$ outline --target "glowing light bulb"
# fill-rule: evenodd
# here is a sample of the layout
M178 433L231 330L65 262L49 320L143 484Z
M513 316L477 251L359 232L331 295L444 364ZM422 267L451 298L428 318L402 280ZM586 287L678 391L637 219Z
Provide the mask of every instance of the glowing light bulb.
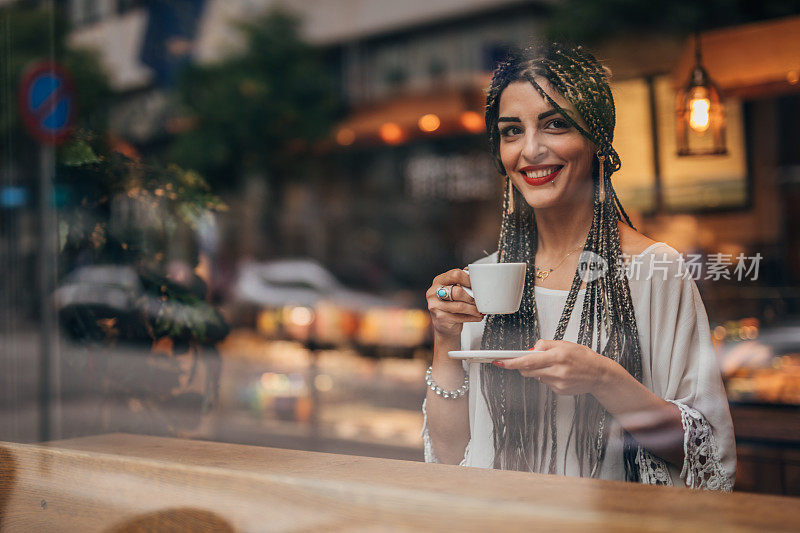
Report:
M689 124L692 129L699 133L703 133L709 128L710 122L710 100L706 98L693 98L690 102L690 113Z

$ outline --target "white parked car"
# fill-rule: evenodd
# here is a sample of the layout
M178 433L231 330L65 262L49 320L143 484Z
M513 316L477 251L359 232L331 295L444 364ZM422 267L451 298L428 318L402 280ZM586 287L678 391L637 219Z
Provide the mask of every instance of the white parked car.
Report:
M319 263L309 259L283 259L260 263L252 262L241 265L233 290L234 306L239 309L248 308L255 310L255 325L260 332L269 337L287 337L299 340L335 344L353 343L368 346L386 346L410 348L426 344L430 338L428 312L421 309L410 309L393 301L391 297L384 297L347 288Z
M320 301L331 301L346 309L357 311L375 307L391 307L391 302L375 295L346 288L327 270L317 262L309 259L285 259L262 263L246 263L241 266L234 290L236 301L249 302L268 307L297 306L315 307Z

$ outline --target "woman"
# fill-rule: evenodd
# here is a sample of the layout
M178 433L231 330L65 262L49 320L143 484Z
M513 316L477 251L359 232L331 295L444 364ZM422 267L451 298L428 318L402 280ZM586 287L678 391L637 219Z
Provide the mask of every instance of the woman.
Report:
M493 157L506 180L504 208L498 251L481 261L527 262L528 272L520 311L510 315L482 316L463 287L470 287L468 272L456 268L436 277L427 293L435 340L433 363L427 380L430 387L424 404L426 461L723 490L732 490L736 461L732 423L709 332L707 316L695 284L685 273L680 254L664 243L655 242L635 230L617 198L610 177L621 165L612 144L616 113L606 70L588 51L553 44L514 54L496 69L487 97L486 122ZM447 351L462 349L537 349L537 353L487 364L467 364L449 359ZM607 265L604 274L594 280L581 275L578 258L592 252Z

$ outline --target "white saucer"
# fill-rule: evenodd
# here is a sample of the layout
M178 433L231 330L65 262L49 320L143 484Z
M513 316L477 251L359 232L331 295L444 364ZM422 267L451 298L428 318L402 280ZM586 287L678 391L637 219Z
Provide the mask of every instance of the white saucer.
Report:
M493 360L514 358L542 351L540 350L461 350L463 351L449 351L448 354L451 359L465 360L471 363L491 363Z

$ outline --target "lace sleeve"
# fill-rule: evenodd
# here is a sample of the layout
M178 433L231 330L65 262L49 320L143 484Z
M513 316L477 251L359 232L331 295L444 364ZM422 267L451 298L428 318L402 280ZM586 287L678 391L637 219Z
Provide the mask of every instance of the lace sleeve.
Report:
M423 421L423 425L421 433L421 438L423 439L424 449L424 459L426 463L439 463L438 459L435 455L431 441L427 424L427 416L426 407L427 399L424 399L422 405ZM466 466L466 464L469 453L471 442L471 438L465 449L464 457L458 466Z
M636 458L636 463L639 467L640 481L642 484L674 486L665 461L649 452L649 451L639 445Z
M424 449L424 459L426 463L437 463L439 462L434 453L427 425L427 416L426 407L427 399L424 399L422 405L423 421L423 425L421 433L421 438L423 439Z
M703 415L695 409L678 401L666 400L677 406L681 410L682 423L684 431L684 463L680 476L690 488L724 491L728 492L732 491L732 484L721 463L719 450L710 425Z

